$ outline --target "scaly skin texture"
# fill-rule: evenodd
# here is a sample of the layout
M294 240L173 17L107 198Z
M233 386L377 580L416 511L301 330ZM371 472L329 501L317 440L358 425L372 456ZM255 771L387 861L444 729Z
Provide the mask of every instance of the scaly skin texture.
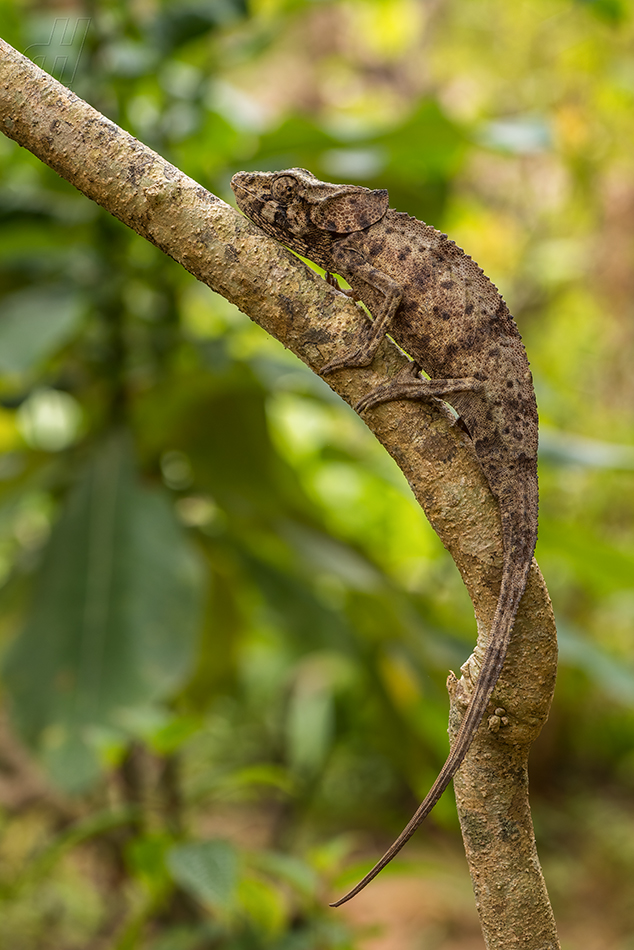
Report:
M502 580L497 607L478 680L455 741L434 785L400 836L365 878L333 906L338 906L357 894L397 853L431 811L459 767L480 724L502 669L517 611L526 583L536 542L538 510L537 463L538 419L531 374L519 332L500 294L475 262L444 234L406 214L389 209L387 191L321 182L307 170L295 168L277 172L239 172L231 182L240 209L269 235L350 283L352 296L367 306L373 318L364 337L320 370L323 375L340 369L370 365L385 332L414 360L408 370L367 394L355 407L362 413L381 403L398 399L426 399L439 396L454 407L473 442L476 455L500 508L504 553ZM420 378L421 368L430 378Z

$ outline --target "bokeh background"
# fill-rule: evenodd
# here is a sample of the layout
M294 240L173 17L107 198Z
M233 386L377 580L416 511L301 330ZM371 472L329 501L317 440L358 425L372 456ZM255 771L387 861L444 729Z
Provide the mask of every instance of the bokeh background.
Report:
M255 325L9 140L0 138L0 646L2 652L0 754L0 945L15 950L469 950L482 947L452 796L449 792L398 862L343 912L324 906L364 871L407 821L446 756L447 669L457 670L472 649L476 624L459 576L397 471L362 423L325 385ZM447 232L476 259L503 292L520 327L532 363L541 417L541 522L537 556L551 592L560 631L561 663L552 715L532 755L532 801L541 857L565 948L634 948L634 160L634 16L628 0L134 0L68 4L2 1L0 35L114 120L227 201L234 171L304 166L325 179L389 188L391 204Z

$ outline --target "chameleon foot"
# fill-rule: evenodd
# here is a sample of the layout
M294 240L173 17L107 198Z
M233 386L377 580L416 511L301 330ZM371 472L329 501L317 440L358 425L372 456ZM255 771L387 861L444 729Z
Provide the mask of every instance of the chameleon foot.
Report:
M478 392L484 388L482 381L469 377L458 379L423 379L418 376L419 368L415 363L411 363L392 380L374 389L359 401L355 407L356 411L360 413L381 403L403 399L423 401L435 397L443 397L451 393L460 392Z
M419 391L418 384L424 382L419 376L420 368L415 362L410 362L391 380L373 389L358 401L354 408L359 413L382 403L402 398L409 398L403 393L413 385L418 393ZM422 398L419 394L418 398Z
M372 361L374 357L374 352L369 352L365 349L361 348L356 348L335 358L323 366L319 371L320 376L324 376L336 370L346 368L363 368L369 365Z

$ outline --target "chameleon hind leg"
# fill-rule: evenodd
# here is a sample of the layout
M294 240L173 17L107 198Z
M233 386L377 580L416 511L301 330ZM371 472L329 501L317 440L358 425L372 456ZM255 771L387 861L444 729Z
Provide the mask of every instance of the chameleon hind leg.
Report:
M356 412L361 413L380 404L401 399L416 400L424 400L433 397L441 397L452 393L470 391L481 391L484 387L483 382L472 377L466 377L454 379L424 379L419 376L420 370L416 363L410 363L393 379L384 383L372 390L359 400L355 407Z

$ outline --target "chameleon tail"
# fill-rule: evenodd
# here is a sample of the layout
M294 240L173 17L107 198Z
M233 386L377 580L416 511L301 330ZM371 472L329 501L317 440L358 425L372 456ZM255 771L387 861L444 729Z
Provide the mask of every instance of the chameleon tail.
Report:
M503 667L517 609L525 588L532 561L532 553L523 562L522 569L518 571L517 562L511 557L505 557L501 589L488 645L474 692L448 756L433 786L406 827L370 872L346 895L329 906L335 907L340 906L355 896L386 867L422 823L434 807L463 761L484 714Z

